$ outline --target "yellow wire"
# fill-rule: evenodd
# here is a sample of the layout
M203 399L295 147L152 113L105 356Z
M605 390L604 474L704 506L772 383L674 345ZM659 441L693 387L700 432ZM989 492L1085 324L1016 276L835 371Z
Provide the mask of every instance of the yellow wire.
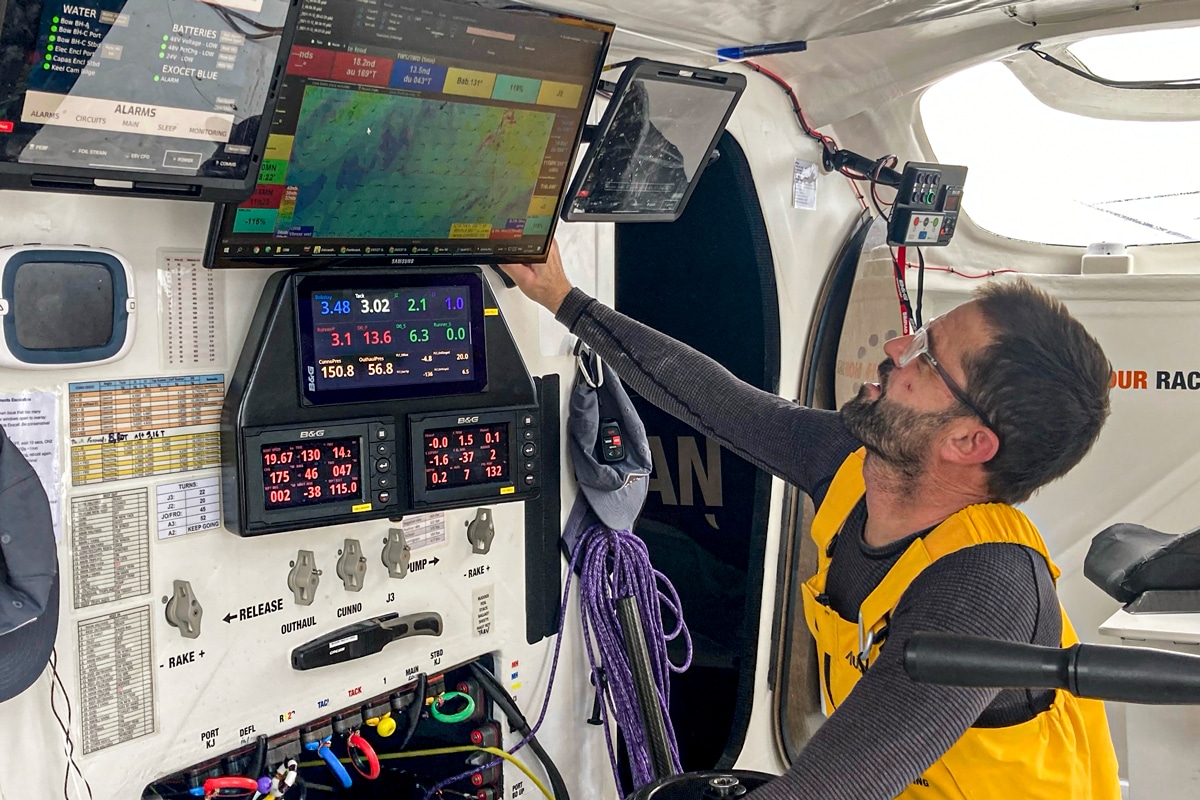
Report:
M493 747L465 746L458 746L415 751L411 751L379 755L379 761L401 758L407 758L482 751L509 761L528 777L537 787L548 800L556 800L548 789L520 760L511 754L501 749ZM326 762L322 760L299 763L299 767L316 767L323 766ZM341 758L341 762L350 764L350 758Z

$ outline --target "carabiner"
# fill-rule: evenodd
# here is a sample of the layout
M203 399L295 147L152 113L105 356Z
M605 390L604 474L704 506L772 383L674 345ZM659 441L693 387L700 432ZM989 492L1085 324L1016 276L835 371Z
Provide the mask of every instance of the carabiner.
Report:
M577 368L581 378L588 386L594 389L603 385L604 380L603 363L599 356L580 340L577 340L574 350Z

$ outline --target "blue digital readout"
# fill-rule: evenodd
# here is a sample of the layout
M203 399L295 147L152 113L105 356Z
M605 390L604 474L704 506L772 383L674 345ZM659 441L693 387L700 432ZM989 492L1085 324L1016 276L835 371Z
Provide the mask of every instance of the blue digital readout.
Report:
M346 314L351 313L351 305L349 299L338 300L334 300L331 295L318 295L313 298L319 305L319 312L322 316Z

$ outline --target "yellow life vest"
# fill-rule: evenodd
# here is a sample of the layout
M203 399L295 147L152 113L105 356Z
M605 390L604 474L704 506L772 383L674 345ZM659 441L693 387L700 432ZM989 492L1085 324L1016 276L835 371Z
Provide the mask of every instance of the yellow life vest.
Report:
M896 797L909 800L1120 800L1116 759L1103 704L1058 691L1050 708L1027 722L1003 728L970 728L935 764ZM831 558L829 545L865 492L863 473L864 449L847 458L837 473L811 527L819 555L817 574L803 586L805 618L816 642L823 709L827 715L833 713L877 657L888 620L908 586L937 558L977 544L1000 542L1019 544L1037 551L1045 559L1055 581L1059 575L1035 526L1020 512L1006 504L973 504L948 518L927 535L914 541L860 606L857 622L846 621L823 600ZM1062 647L1079 641L1064 611L1062 619Z

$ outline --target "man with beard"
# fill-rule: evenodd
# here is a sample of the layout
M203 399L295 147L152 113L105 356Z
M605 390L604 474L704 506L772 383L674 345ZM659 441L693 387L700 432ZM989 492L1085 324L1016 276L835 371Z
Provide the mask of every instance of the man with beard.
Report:
M796 485L811 496L818 510L811 529L819 557L817 574L802 586L806 619L816 641L823 710L830 715L785 775L752 793L760 800L1009 800L1013 798L1118 800L1117 764L1102 704L1059 692L946 687L913 683L902 669L903 646L916 631L950 632L1057 647L1078 641L1055 596L1056 570L1037 531L1013 505L1071 469L1092 447L1109 412L1110 366L1099 345L1061 304L1022 281L994 284L916 333L887 341L877 384L868 384L839 412L808 409L748 385L699 352L607 308L568 284L556 247L545 265L511 265L505 269L527 296L549 309L641 395L756 465Z

